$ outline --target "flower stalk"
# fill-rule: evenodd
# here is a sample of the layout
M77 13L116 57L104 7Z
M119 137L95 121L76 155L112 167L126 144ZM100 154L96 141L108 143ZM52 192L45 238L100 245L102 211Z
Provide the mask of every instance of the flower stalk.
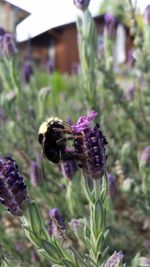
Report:
M79 44L78 46L81 65L82 77L82 85L85 93L87 105L90 105L91 108L98 111L97 99L96 86L96 64L97 58L98 44L96 31L94 22L88 8L84 9L86 10L81 10L80 16L77 19L78 40Z

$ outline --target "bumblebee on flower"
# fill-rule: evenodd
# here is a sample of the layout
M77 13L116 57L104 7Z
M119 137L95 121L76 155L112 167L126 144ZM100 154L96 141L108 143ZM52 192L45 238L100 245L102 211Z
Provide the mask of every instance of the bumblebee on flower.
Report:
M102 177L105 171L106 163L105 146L107 142L105 137L100 129L100 125L97 123L93 128L91 125L92 122L97 115L96 111L92 111L86 116L82 116L78 119L77 123L68 123L58 118L48 119L46 123L46 130L47 131L43 132L43 123L39 131L39 141L42 145L44 149L45 156L51 161L55 163L68 161L73 159L77 161L79 166L88 177L92 177L94 179L98 179ZM73 144L74 150L68 150L68 140L72 140ZM57 160L55 160L54 155L57 155Z

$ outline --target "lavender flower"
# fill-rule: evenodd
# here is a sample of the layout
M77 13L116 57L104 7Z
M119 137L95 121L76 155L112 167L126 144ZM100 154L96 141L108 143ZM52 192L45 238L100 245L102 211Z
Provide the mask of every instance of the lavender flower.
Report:
M144 15L144 23L146 24L150 24L150 5L149 5L145 8Z
M78 169L77 162L76 160L64 160L66 161L62 161L60 166L61 170L62 173L64 177L69 178L67 179L72 180L73 176L74 176ZM65 149L70 152L73 150L69 148Z
M81 219L72 219L70 223L69 224L71 227L74 233L77 237L77 238L81 239L79 238L83 238L84 232L84 223L83 219L79 218Z
M114 199L116 195L116 184L115 186L116 177L111 173L109 173L108 176L109 190L110 195L112 199Z
M104 29L107 33L110 38L111 38L115 37L116 31L117 21L115 17L111 14L110 13L106 13L104 16L104 23L105 21Z
M63 218L60 214L57 208L53 208L53 209L49 211L50 219L49 225L48 226L48 230L49 234L54 236L59 239L61 239L64 234L65 230L65 226Z
M91 177L94 179L98 179L102 177L104 173L106 165L105 144L106 146L107 142L105 137L101 132L99 124L96 124L94 128L90 126L93 120L96 116L98 114L94 111L90 111L92 112L87 116L81 116L77 122L76 124L72 125L72 129L76 137L74 143L75 151L79 156L79 165L83 170L87 176Z
M50 59L49 59L46 65L46 68L49 74L53 73L54 69L54 62Z
M140 257L139 262L139 266L144 267L150 267L150 259L145 257Z
M73 75L77 75L79 73L79 69L80 67L78 63L72 63L71 70L71 74Z
M30 62L28 61L26 61L23 66L23 78L26 83L29 83L32 75L33 75L33 70Z
M15 162L11 157L8 157L0 156L0 203L4 205L12 215L17 216L21 216L25 205L26 204L28 199L27 194L26 186L25 186L23 181L23 177L20 176L18 169L18 167Z
M74 0L74 3L76 7L82 10L84 10L88 8L90 1L91 0Z
M15 40L13 35L9 33L5 33L3 36L3 50L5 55L9 57L12 57L15 53L16 55L17 50Z
M5 36L3 35L7 32L3 29L5 28L0 27L0 36Z
M150 251L150 240L145 240L144 243L145 248L149 251Z
M104 267L118 267L120 263L121 263L123 259L123 255L122 251L118 251L120 252L115 252L111 255L113 256L110 256L106 263Z
M39 183L39 179L40 181L39 176L39 170L38 165L35 161L31 161L31 166L30 164L31 169L31 173L30 176L31 182L33 186L37 186Z
M140 166L145 166L150 167L150 146L146 146L148 147L145 147L141 154L140 161Z

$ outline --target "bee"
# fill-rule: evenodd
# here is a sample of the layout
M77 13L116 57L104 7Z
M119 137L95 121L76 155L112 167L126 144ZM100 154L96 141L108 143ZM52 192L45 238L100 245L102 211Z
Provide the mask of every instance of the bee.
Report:
M42 123L39 129L38 139L40 144L42 145L43 153L44 156L50 161L54 163L59 163L60 160L67 160L76 159L77 155L74 152L66 150L67 142L67 140L73 140L74 138L71 126L72 125L56 117L51 117L46 120L46 121Z

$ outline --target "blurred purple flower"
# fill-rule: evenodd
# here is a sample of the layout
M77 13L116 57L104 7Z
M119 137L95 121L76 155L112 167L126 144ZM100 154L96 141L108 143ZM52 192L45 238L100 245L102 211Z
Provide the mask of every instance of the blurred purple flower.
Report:
M142 166L143 165L148 167L149 166L150 168L150 146L146 146L148 147L145 147L141 154L140 161L140 166Z
M140 257L139 262L139 266L144 267L150 267L150 259L145 257Z
M48 226L48 230L49 234L55 236L56 238L61 239L62 235L63 235L65 230L65 226L63 218L60 214L57 208L53 208L53 209L49 211L50 221Z
M28 61L26 61L23 65L23 71L22 69L23 75L23 80L27 83L29 83L32 75L33 75L33 70L30 62Z
M33 248L31 251L31 260L32 264L37 264L35 263L39 262L39 257L35 249Z
M150 24L150 5L149 5L145 8L144 15L144 23L146 24Z
M91 0L73 0L76 7L82 10L86 10L84 9L88 8L90 1Z
M81 116L77 122L77 123L73 124L72 127L73 132L76 137L74 143L75 151L78 155L82 155L79 158L79 166L82 168L86 175L94 179L98 179L102 177L104 173L106 165L105 144L106 146L107 142L105 137L101 132L99 124L97 123L94 128L90 126L92 122L93 121L97 114L95 111L91 111L89 115L87 116Z
M131 85L126 94L125 97L127 101L132 101L134 99L135 89L134 85Z
M111 255L113 256L110 256L106 263L104 267L118 267L120 263L121 263L123 259L123 255L122 251L118 251L120 252L115 252Z
M77 171L78 169L77 161L74 159L72 160L65 160L61 161L60 167L61 169L61 171L64 177L68 178L69 180L73 180L72 179ZM68 148L65 150L70 152L73 151L72 149Z
M71 74L73 75L77 75L79 72L79 64L77 63L73 63L71 67Z
M70 223L69 224L71 227L74 233L77 237L78 238L80 239L83 238L84 234L84 229L85 223L84 225L84 220L80 218L81 219L72 219Z
M37 186L38 185L40 180L39 173L39 169L38 165L35 161L31 161L30 169L31 167L30 179L33 186Z
M104 21L105 25L104 26L104 31L105 29L107 33L110 38L111 38L115 37L116 33L117 20L116 19L112 14L108 13L107 12L104 16Z
M145 240L144 245L147 250L150 251L150 240Z
M17 216L21 216L25 205L27 201L28 200L26 187L23 181L23 177L19 175L18 167L15 162L11 157L8 157L0 156L0 203L4 205L12 215Z
M134 50L135 49L129 49L127 57L127 63L132 67L133 67L135 63Z
M4 35L6 32L3 27L0 27L0 36L4 36Z
M13 55L17 53L16 43L15 39L13 35L9 33L5 33L3 36L3 48L4 54L8 56L8 57L12 57Z
M110 174L109 172L108 177L109 191L111 198L114 199L116 195L116 186L115 181L116 183L116 178L111 172Z
M46 65L46 68L49 74L53 73L54 69L54 62L50 59L49 59Z

